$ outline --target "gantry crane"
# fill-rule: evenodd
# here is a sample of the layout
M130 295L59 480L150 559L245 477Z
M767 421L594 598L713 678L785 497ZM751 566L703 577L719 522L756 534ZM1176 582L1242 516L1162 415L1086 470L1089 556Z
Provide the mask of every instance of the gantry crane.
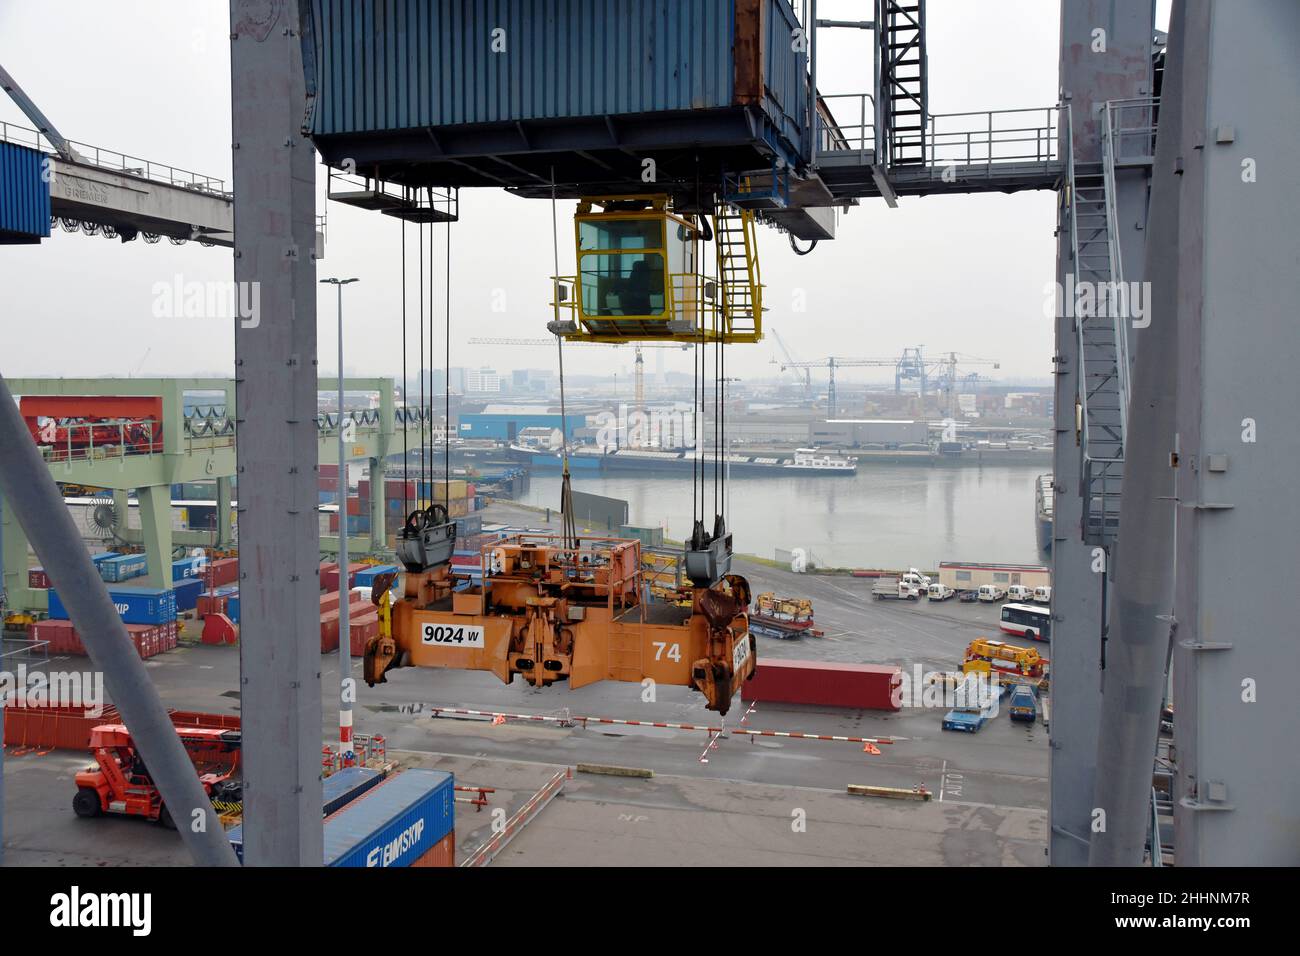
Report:
M990 366L995 369L1000 368L1000 363L994 360L984 359L955 352L949 352L946 358L939 363L939 390L944 393L944 412L950 418L955 418L956 386L959 381L968 382L973 384L990 381L973 372L959 380L957 370L959 362L962 366L979 365Z
M757 646L748 626L749 585L743 577L727 574L714 584L679 588L671 601L645 604L639 540L602 537L563 538L551 534L522 534L484 545L481 550L482 583L454 589L447 555L402 553L406 569L404 597L393 603L390 591L396 572L378 576L371 596L380 609L381 629L364 650L364 678L368 685L385 682L388 670L408 666L490 671L509 684L517 673L537 688L567 680L574 689L601 680L646 682L694 687L706 696L707 708L725 716L740 685L754 673ZM423 513L415 511L410 521L423 526Z

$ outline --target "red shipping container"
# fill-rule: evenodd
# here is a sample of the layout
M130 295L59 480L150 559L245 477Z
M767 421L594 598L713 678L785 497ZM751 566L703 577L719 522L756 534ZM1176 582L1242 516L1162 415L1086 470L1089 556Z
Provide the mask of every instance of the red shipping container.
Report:
M197 598L196 607L196 616L202 618L209 614L223 614L227 613L229 599L231 595L210 595L202 592Z
M349 497L346 502L346 510L348 515L357 516L370 513L368 507L363 510L362 503L358 497Z
M330 512L329 517L328 529L332 534L337 534L339 530L339 518L337 512Z
M338 591L330 591L321 595L320 600L320 609L322 613L329 611L337 611L339 606L340 596ZM361 602L363 595L351 589L348 593L349 602L353 604Z
M763 659L758 662L753 678L741 684L741 700L805 704L862 709L898 711L902 676L901 668L896 665L882 665Z
M455 863L455 856L456 848L454 828L445 837L409 865L413 867L453 867Z
M320 478L332 478L337 479L339 473L337 464L322 464L318 464L318 474Z
M336 562L321 562L319 567L320 585L321 590L326 590L326 573L329 571L337 571L338 565Z
M206 588L235 583L238 578L238 558L232 557L209 562L204 572L204 582Z
M379 623L377 617L368 617L350 621L349 629L350 645L350 652L353 657L362 657L368 642L379 634Z
M29 569L28 578L28 587L34 589L47 589L51 586L48 576L42 568Z
M333 568L322 572L322 586L325 591L339 591L339 574L338 567ZM349 589L355 584L355 576L358 571L365 569L368 565L361 563L353 563L349 565L348 584Z
M3 745L20 748L41 749L53 748L85 751L89 746L90 734L93 728L102 724L120 723L121 719L115 707L108 705L100 714L90 714L84 705L70 705L56 704L42 707L11 706L6 708L4 724Z
M340 640L339 629L339 614L337 610L322 613L320 623L321 652L326 653L338 649Z

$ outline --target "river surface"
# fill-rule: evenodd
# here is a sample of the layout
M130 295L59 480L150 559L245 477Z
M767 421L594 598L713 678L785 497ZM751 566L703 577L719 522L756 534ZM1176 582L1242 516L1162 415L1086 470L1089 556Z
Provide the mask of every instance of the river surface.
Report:
M854 477L733 477L730 483L730 522L735 551L772 559L777 549L803 548L818 565L869 568L935 568L940 561L1030 564L1046 564L1046 557L1038 552L1035 534L1035 479L1050 465L932 466L877 463L861 465ZM628 500L631 525L664 527L666 536L680 541L689 536L692 520L692 484L689 476L576 475L573 490ZM558 508L560 481L559 474L535 473L523 503ZM709 484L707 522L712 527L714 492Z

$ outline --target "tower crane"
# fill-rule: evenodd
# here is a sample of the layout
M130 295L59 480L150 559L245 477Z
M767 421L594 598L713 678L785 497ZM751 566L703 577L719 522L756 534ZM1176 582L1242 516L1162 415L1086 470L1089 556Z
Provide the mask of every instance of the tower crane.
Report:
M783 371L789 368L799 368L808 369L826 367L828 372L827 416L833 418L838 412L838 408L835 373L837 368L852 367L883 367L898 368L900 360L896 358L844 358L832 356L823 359L801 362L789 362L782 365Z
M781 367L782 371L797 367L797 360L775 328L771 328L770 331L786 361ZM802 377L803 395L804 401L810 401L812 396L810 368L804 367ZM771 361L775 364L777 361L774 357Z

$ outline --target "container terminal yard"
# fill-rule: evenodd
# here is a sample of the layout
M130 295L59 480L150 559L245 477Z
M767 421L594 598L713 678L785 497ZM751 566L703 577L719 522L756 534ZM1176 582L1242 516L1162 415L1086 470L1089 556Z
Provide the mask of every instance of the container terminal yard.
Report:
M1265 743L1298 732L1294 588L1243 601L1246 583L1297 563L1296 434L1277 416L1294 384L1297 221L1300 9L1288 0L1258 0L1229 14L1212 0L1031 4L1006 55L1057 90L1031 103L964 34L998 38L999 5L915 0L704 0L694 3L235 1L141 20L128 40L161 63L189 43L194 89L229 91L229 175L222 179L65 138L80 118L50 69L18 48L51 24L36 10L0 12L0 257L19 302L50 268L96 275L94 323L46 291L37 325L74 332L38 354L11 324L0 360L1 865L75 869L176 866L348 868L994 866L1160 870L1300 864L1300 774ZM767 527L820 502L840 544L829 548ZM105 329L140 313L185 329L188 350ZM971 278L962 257L1001 252L1008 265ZM1005 100L949 111L961 86ZM106 99L129 129L147 105ZM877 497L876 527L842 500ZM1016 535L972 535L973 512ZM958 472L980 499L953 507ZM166 120L181 138L196 114Z

